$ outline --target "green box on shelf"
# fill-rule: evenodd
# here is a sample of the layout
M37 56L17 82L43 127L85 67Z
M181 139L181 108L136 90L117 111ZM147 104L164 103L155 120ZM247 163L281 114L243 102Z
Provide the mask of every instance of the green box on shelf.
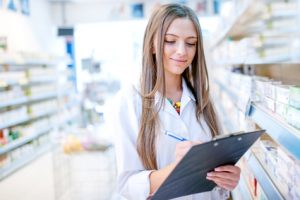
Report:
M286 118L287 122L293 126L299 129L300 131L300 109L295 108L291 106L290 105L287 109Z
M290 87L290 94L289 101L289 105L294 107L300 109L300 86L292 86L294 87Z

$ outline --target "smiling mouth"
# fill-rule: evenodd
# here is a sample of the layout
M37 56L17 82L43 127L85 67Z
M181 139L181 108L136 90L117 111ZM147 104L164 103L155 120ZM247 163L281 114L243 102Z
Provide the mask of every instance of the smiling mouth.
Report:
M174 61L179 62L185 63L187 60L183 60L171 58L170 59Z

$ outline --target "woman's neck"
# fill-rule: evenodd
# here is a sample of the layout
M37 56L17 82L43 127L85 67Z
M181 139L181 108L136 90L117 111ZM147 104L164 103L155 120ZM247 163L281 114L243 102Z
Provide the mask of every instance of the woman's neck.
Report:
M171 75L166 73L165 79L166 91L166 97L170 99L174 102L176 102L180 101L182 93L182 80L181 75Z

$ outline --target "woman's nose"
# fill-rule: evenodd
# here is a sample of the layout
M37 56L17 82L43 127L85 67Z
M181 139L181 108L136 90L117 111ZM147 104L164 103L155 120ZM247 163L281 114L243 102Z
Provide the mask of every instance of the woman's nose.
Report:
M177 46L177 51L176 52L177 54L182 56L186 55L186 46L184 42L179 42Z

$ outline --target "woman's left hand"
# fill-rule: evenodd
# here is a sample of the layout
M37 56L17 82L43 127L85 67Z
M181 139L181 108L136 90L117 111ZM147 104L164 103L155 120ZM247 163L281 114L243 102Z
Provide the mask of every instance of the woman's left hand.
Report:
M215 171L209 172L207 175L207 179L213 181L220 187L230 191L234 189L237 185L240 179L240 175L241 171L239 167L231 165L224 165L226 166L222 166L215 168Z

